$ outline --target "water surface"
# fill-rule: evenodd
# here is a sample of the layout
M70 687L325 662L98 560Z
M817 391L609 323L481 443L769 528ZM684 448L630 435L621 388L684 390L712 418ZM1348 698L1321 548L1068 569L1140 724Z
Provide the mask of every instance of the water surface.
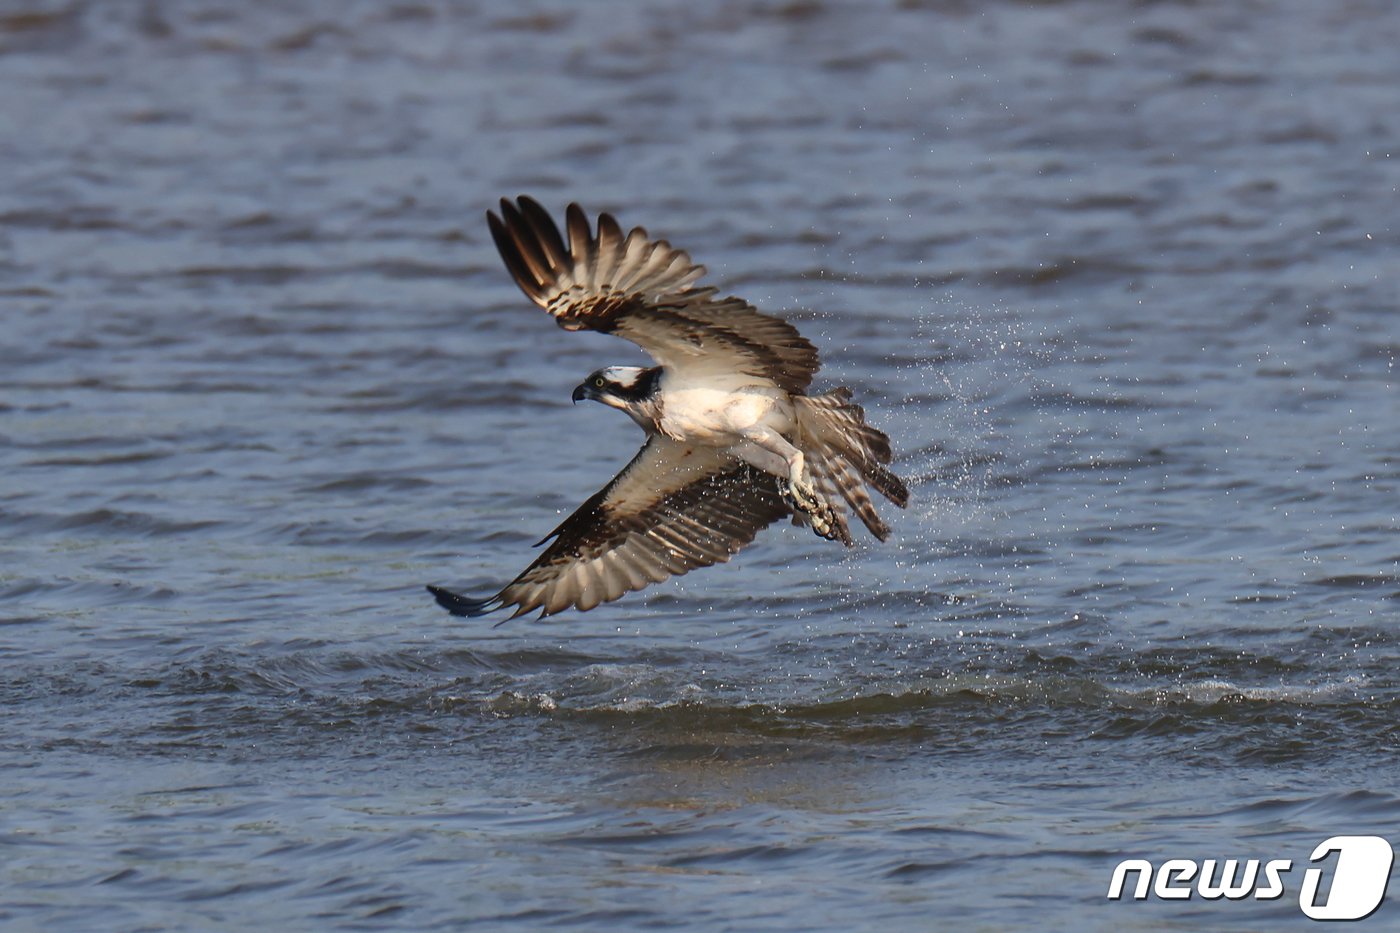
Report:
M1295 858L1339 832L1399 836L1400 412L1395 269L1400 18L1389 3L734 3L678 7L402 3L80 4L23 1L0 18L0 503L0 918L15 929L618 927L718 929L1183 929L1302 926L1294 894L1274 903L1108 903L1103 894L1120 858ZM588 613L502 626L451 619L430 603L425 582L485 593L531 560L530 544L616 472L641 439L626 418L567 398L583 374L642 358L622 341L560 332L519 295L493 253L482 211L522 191L558 210L574 199L688 247L720 286L795 320L825 354L824 385L850 384L895 442L916 497L890 543L847 551L781 526L735 561ZM1390 903L1367 926L1397 923Z

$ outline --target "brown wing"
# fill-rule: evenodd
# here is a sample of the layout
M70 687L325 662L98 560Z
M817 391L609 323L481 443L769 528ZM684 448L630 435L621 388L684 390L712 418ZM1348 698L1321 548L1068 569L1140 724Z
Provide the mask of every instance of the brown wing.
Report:
M664 240L650 240L644 228L634 227L626 236L610 214L599 214L596 235L579 205L570 204L566 212L567 241L543 207L524 195L515 202L501 200L501 216L486 214L493 238L509 271L527 296L569 330L590 329L623 337L642 347L662 365L682 375L741 372L791 392L804 392L820 365L816 350L791 324L760 312L739 298L716 298L716 289L693 287L706 270Z
M583 611L695 568L724 562L753 540L758 531L790 512L774 477L735 460L716 449L688 447L663 436L654 436L612 482L578 509L543 540L553 542L533 564L492 597L476 601L437 587L429 587L440 604L455 614L475 616L514 606L512 618L539 608L543 617L571 607Z

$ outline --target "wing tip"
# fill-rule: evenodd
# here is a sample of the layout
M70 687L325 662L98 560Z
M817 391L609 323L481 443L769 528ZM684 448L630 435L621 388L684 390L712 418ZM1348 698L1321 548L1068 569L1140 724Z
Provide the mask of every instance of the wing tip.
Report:
M503 604L498 595L481 600L474 600L441 587L427 585L427 589L433 596L436 602L454 616L469 617L473 618L483 616L502 608Z

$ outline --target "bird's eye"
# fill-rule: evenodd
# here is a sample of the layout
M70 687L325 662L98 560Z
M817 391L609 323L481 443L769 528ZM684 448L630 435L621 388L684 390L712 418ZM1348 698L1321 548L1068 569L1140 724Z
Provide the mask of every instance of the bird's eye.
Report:
M606 384L606 380L602 377L595 377L593 381L594 386L598 388L603 388Z

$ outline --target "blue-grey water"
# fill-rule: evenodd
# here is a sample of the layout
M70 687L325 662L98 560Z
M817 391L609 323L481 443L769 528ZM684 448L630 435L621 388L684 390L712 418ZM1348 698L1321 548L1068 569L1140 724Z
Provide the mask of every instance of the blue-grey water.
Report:
M1314 845L1337 833L1400 837L1400 228L1400 9L1385 0L1192 3L737 0L718 4L5 0L0 9L0 918L6 929L592 929L1197 929L1302 927L1297 881ZM574 199L687 247L721 287L795 320L825 354L824 385L850 384L894 440L916 496L888 544L845 550L781 525L734 561L589 612L503 625L449 618L430 602L424 583L484 594L532 559L531 544L632 456L641 435L615 411L569 403L570 389L594 367L642 359L621 340L560 332L513 288L486 234L483 210L523 191L557 211ZM1130 858L1294 858L1287 896L1277 901L1108 901L1111 868ZM1390 900L1362 928L1400 928Z

